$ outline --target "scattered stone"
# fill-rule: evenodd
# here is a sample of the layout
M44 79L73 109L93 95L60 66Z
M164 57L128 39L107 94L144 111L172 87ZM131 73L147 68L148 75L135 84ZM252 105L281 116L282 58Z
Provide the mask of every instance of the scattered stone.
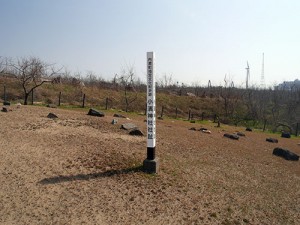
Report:
M200 128L199 131L206 131L208 129L206 128Z
M278 139L272 138L266 138L266 141L269 142L274 143L278 143Z
M1 111L4 112L8 112L8 111L7 107L3 107Z
M126 116L119 114L114 114L113 117L124 118L126 118Z
M117 119L113 119L111 123L114 125L115 124L117 124L118 120Z
M22 104L20 103L18 103L16 104L17 108L20 108Z
M4 100L3 105L8 106L10 106L10 102L9 101L5 101Z
M88 113L87 115L100 117L104 117L106 115L104 113L91 108Z
M46 107L53 108L57 108L57 105L53 104L47 104Z
M137 126L135 124L131 123L126 123L121 125L121 129L130 130L137 129Z
M273 155L275 155L281 157L282 157L287 160L297 161L299 160L299 156L296 154L286 149L279 148L275 148L273 151Z
M141 131L137 128L134 129L129 132L129 135L138 136L144 136L143 132Z
M247 136L245 134L241 132L237 132L236 135L243 137Z
M247 126L246 131L252 132L252 129L248 127Z
M223 136L231 139L238 140L239 140L239 136L238 135L225 133Z
M203 133L211 134L211 131L209 130L202 130Z
M291 138L291 134L287 132L282 132L281 137L286 138Z
M196 131L196 128L194 127L188 129L191 130Z
M55 119L59 117L53 113L49 113L47 116L47 118Z

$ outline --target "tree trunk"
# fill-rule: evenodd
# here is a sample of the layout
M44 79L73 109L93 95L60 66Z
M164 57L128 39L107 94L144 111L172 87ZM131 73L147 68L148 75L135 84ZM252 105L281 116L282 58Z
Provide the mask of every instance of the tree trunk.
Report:
M25 93L24 100L24 105L28 105L28 100L30 93Z

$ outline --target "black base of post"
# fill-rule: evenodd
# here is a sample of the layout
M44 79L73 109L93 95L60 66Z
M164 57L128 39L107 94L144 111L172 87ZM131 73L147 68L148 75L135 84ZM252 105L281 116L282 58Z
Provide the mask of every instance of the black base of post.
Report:
M158 159L156 158L155 157L155 147L147 147L147 157L144 161L143 164L143 168L145 172L150 173L158 173L159 165Z
M143 163L143 170L147 173L158 173L159 169L159 161L157 158L153 160L145 159Z

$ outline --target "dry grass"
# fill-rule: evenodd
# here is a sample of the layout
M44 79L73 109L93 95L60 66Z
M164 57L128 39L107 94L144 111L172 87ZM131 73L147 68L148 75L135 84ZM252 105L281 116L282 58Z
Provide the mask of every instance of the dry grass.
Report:
M217 128L209 122L204 126L211 130L212 134L188 130L192 126L199 128L205 125L193 124L183 121L159 120L157 126L157 153L160 160L160 171L158 175L149 175L142 172L140 167L146 155L145 138L129 136L126 131L119 129L121 123L129 121L120 118L117 125L111 125L112 115L109 111L104 118L88 117L84 111L72 111L39 107L22 107L18 109L12 105L12 111L0 114L1 135L0 168L1 174L0 199L0 224L7 224L285 224L300 224L300 162L290 162L272 155L273 148L280 146L300 154L299 139L280 139L278 144L265 142L266 137L275 136L256 132L249 132L237 142L223 137L224 132L244 131L244 128L225 126ZM146 127L143 116L127 115L146 133ZM59 118L55 120L45 118L50 111L57 114Z

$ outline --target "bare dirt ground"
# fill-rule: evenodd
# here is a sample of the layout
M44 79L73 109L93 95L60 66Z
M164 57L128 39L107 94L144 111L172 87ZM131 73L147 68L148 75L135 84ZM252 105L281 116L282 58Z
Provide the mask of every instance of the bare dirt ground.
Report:
M268 134L257 132L245 132L243 128L229 127L224 125L220 128L215 128L213 124L192 124L185 121L159 120L157 124L157 154L160 160L160 171L158 175L143 174L140 167L146 156L146 137L130 137L127 131L120 129L121 124L129 121L121 118L115 126L111 124L113 112L109 112L102 118L86 116L88 109L80 111L72 111L42 107L26 106L19 107L11 106L11 112L0 112L0 224L148 224L277 224L300 224L300 162L291 162L272 155L273 149L279 146L300 154L299 138L284 139L275 134ZM223 137L224 132L233 132L239 130L247 135L237 141ZM146 133L145 116L127 115L136 124ZM211 130L212 134L188 130L192 127L205 127ZM266 137L274 137L280 139L278 144L265 142ZM55 113L60 118L56 119L46 118L49 112Z

